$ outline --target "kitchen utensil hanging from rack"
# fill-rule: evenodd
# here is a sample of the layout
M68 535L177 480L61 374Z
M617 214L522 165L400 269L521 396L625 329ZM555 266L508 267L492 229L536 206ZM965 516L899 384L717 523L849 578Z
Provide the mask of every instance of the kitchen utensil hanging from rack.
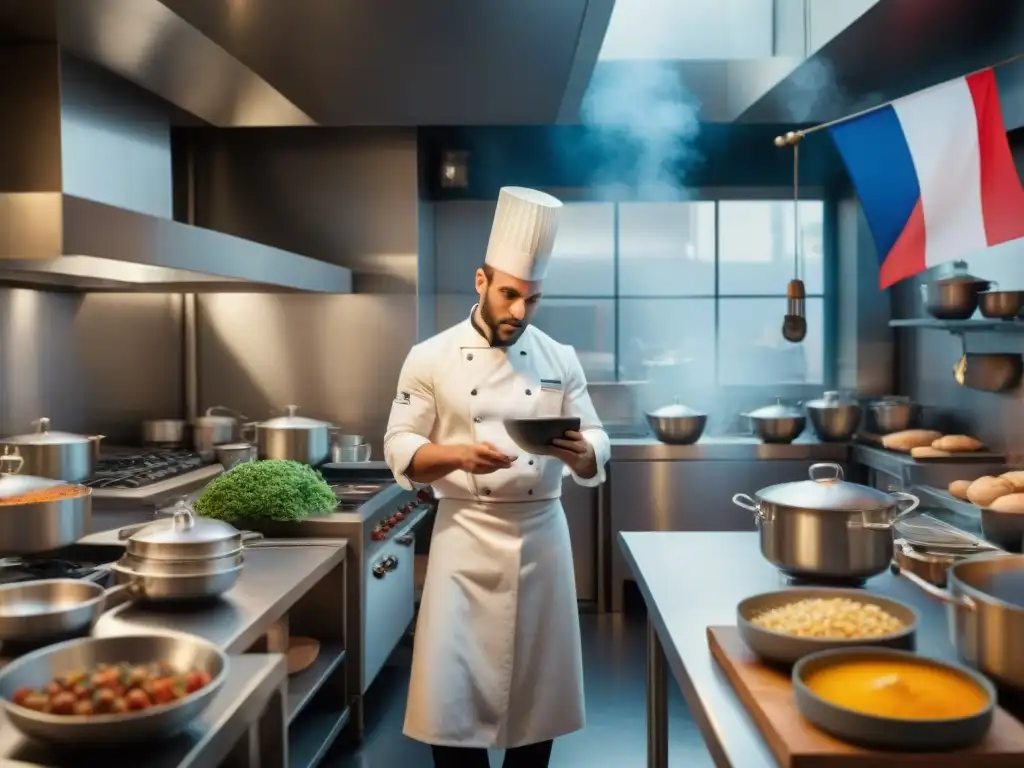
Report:
M799 343L804 340L807 330L805 307L805 287L800 277L801 263L801 238L799 214L799 143L793 145L793 185L794 257L794 279L789 282L787 288L787 309L782 328L782 335L788 342Z

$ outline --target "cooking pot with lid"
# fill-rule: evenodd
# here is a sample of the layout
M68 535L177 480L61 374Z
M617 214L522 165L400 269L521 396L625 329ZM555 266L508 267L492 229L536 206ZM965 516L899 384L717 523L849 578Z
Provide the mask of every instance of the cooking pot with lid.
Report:
M208 460L214 457L216 446L233 443L239 441L239 422L246 417L220 405L208 408L203 416L199 416L194 420L192 432L193 448Z
M212 560L239 553L243 546L243 533L226 522L196 516L186 501L182 500L177 503L171 519L154 522L136 529L127 529L126 552L130 556L148 560L183 561Z
M50 431L50 418L42 417L33 422L36 431L21 435L4 438L1 442L5 445L16 448L24 463L22 468L25 474L73 483L80 483L92 476L103 435L87 436L70 433Z
M646 413L646 420L660 442L670 444L689 445L697 442L701 436L706 425L707 415L680 404L676 403Z
M953 263L949 273L940 278L921 285L922 299L926 312L937 319L955 320L970 319L979 305L979 294L991 288L991 282L974 276L967 272L967 262L959 261Z
M759 408L751 412L744 414L750 421L752 429L760 440L766 443L790 443L802 433L806 425L806 419L802 411L797 407L784 404L781 398L777 398L777 403Z
M743 493L733 496L734 504L752 512L759 530L761 552L768 561L787 574L811 580L836 581L858 581L880 574L889 567L893 557L893 524L909 515L920 505L917 497L903 492L886 493L869 487L845 481L842 466L832 463L811 464L808 480L778 484L759 490L753 498Z
M258 455L259 459L274 459L293 460L313 466L318 466L327 461L330 455L330 433L333 427L330 423L297 415L298 406L289 404L286 408L287 414L264 422L247 424L247 429L254 429Z

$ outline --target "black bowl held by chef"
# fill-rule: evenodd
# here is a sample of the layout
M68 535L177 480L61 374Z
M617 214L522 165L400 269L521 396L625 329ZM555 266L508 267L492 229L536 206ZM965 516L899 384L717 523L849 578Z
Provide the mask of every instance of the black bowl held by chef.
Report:
M611 446L589 398L585 377L575 351L532 326L557 230L562 204L549 194L511 186L500 191L487 250L474 282L480 299L467 319L412 347L402 369L384 443L386 461L403 488L431 484L439 502L416 632L404 734L432 746L437 768L487 768L487 748L506 749L505 768L541 768L548 765L553 739L585 727L580 630L569 532L560 497L564 474L587 487L603 483ZM503 426L506 418L579 417L581 426L532 456L516 446Z

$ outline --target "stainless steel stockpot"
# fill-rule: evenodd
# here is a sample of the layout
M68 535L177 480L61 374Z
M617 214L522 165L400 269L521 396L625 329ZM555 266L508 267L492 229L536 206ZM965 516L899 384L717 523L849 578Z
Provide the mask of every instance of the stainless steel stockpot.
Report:
M246 430L255 429L255 441L260 459L271 459L292 460L318 467L330 458L330 437L333 427L330 423L297 415L298 406L290 405L286 407L287 415L259 423L246 424Z
M23 470L26 474L73 483L80 483L92 476L103 435L88 436L62 432L50 431L50 419L43 417L33 422L36 431L22 435L3 438L0 442L16 450L24 462Z
M869 487L845 481L841 465L832 463L811 464L808 480L774 485L757 491L754 499L744 493L733 496L734 504L752 512L759 529L761 552L766 559L785 573L810 580L853 580L869 578L886 571L894 556L892 529L895 521L911 514L919 505L918 497L900 492L886 493Z
M900 571L901 575L914 583L927 593L947 604L950 639L960 657L964 662L990 677L997 683L1020 692L1024 690L1024 655L1020 652L1024 641L1024 555L996 552L974 556L953 564L947 572L947 589L942 589L905 570Z

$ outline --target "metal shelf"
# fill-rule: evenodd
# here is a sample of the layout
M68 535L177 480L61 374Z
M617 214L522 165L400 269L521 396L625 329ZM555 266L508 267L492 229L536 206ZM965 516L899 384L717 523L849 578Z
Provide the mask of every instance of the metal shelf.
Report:
M925 485L916 485L911 492L917 494L921 500L923 506L932 505L940 507L963 517L971 519L980 519L980 508L972 503L955 498L945 490Z
M891 319L887 325L894 328L917 328L939 330L955 333L978 332L993 332L1024 333L1024 320L1020 319L1013 320L983 319L953 320L943 320L932 318Z
M288 723L291 724L327 680L344 661L346 654L345 649L339 645L329 644L322 644L314 661L308 668L289 677L288 685L287 708Z

